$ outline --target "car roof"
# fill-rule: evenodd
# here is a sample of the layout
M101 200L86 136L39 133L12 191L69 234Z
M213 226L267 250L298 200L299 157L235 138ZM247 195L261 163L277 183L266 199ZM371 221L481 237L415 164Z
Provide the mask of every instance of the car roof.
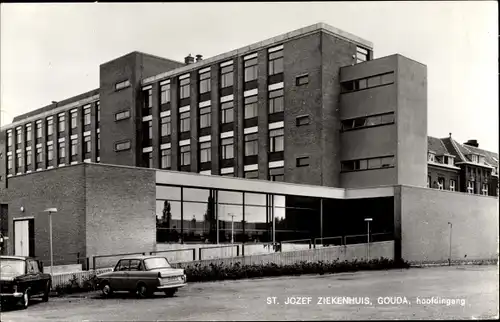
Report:
M31 257L23 256L6 256L2 255L1 254L0 259L14 259L21 260L32 259Z
M129 255L131 256L126 256L119 259L122 260L126 260L135 259L142 260L152 258L164 258L163 256L155 255Z

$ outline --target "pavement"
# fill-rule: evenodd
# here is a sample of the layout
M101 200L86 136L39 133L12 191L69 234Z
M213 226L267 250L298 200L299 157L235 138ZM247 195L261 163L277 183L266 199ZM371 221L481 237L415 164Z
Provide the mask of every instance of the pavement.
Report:
M498 319L499 291L498 267L493 265L481 266L462 266L415 268L400 270L361 272L326 275L314 275L200 283L192 283L182 289L171 299L158 292L153 298L140 300L129 294L118 294L109 299L104 299L97 293L75 294L51 299L46 303L33 301L29 309L1 312L0 321L95 321L222 320L334 320L437 319Z

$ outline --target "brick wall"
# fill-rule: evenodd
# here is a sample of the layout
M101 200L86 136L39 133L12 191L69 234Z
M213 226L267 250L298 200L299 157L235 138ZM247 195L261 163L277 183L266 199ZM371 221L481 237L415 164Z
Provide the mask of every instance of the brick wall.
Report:
M452 260L475 259L493 259L498 257L498 199L493 197L469 195L463 193L444 191L439 191L431 189L401 186L401 209L394 214L401 220L402 256L405 260L419 262L427 262L447 260L449 255L450 237L450 227L448 222L452 222Z
M86 184L86 198L85 202L87 207L86 225L87 229L86 243L88 256L114 254L143 251L152 251L156 242L155 195L155 170L120 167L95 164L85 164Z

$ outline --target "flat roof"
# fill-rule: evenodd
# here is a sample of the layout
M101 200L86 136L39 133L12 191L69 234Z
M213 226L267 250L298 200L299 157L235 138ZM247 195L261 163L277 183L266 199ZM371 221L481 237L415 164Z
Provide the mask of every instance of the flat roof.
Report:
M166 78L191 71L191 70L205 67L206 65L210 65L216 62L228 59L234 56L238 56L251 53L266 47L276 45L280 43L288 41L294 38L301 37L307 34L313 33L318 31L322 31L330 34L334 36L359 45L373 49L373 43L360 37L354 35L334 27L325 23L317 23L312 25L289 32L249 45L199 61L176 69L143 79L142 81L142 85L147 85L156 81L162 80Z

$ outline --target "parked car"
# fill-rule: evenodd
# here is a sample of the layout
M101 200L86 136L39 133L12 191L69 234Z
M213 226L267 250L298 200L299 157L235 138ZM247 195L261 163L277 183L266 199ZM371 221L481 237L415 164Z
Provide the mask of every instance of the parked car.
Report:
M31 297L41 297L44 302L48 301L52 283L52 279L50 274L44 274L42 263L36 259L22 256L0 256L0 294L1 302L7 304L16 304L25 309L29 306Z
M103 295L107 297L111 295L115 292L127 291L135 294L142 298L151 296L154 292L161 291L170 297L174 295L180 287L186 286L186 276L183 269L173 269L165 257L153 256L135 256L133 257L125 257L119 260L112 272L105 273L97 275L97 282L98 288L102 290Z

